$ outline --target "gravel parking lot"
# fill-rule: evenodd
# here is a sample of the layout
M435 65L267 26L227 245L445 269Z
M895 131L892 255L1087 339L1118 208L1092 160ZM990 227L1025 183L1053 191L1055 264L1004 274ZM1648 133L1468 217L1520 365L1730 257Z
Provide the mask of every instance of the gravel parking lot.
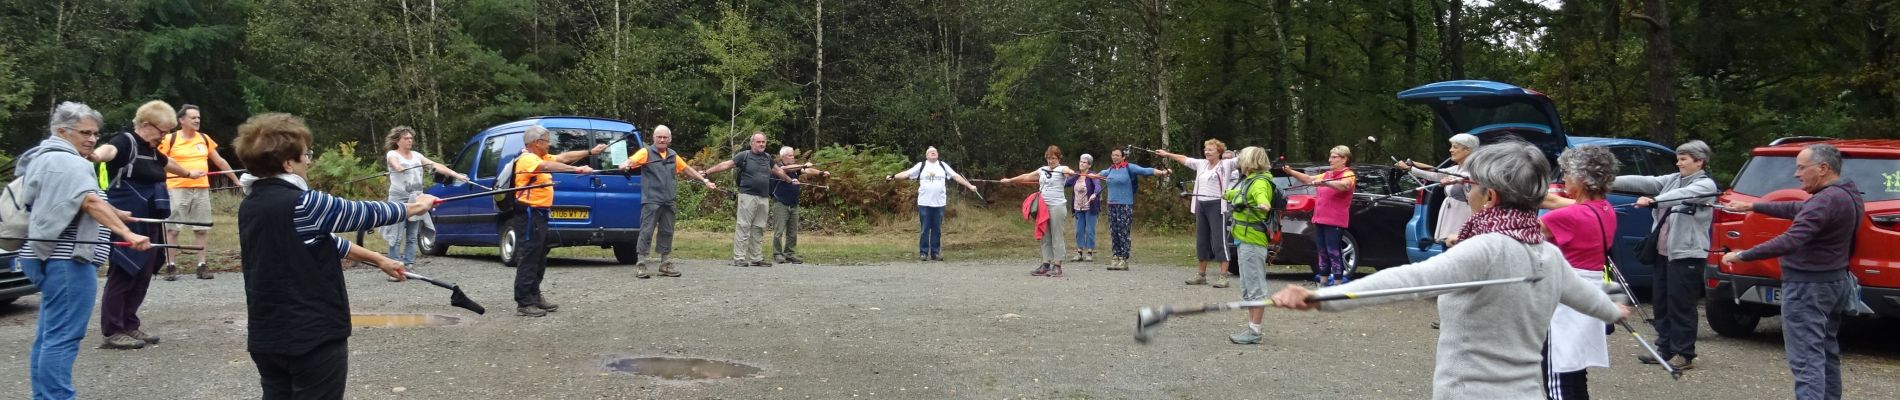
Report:
M1153 304L1229 301L1239 290L1183 286L1186 269L1135 264L1132 272L1104 272L1105 263L1071 265L1066 278L1028 277L1032 264L987 262L897 263L861 266L786 265L770 268L734 268L719 260L684 261L682 278L633 279L631 269L602 260L557 259L548 274L547 295L564 308L544 319L514 316L509 285L514 272L485 257L442 257L426 259L419 272L459 283L491 311L483 317L447 306L448 292L419 282L394 284L373 269L346 272L356 313L424 313L459 318L453 326L357 329L351 340L350 397L367 399L752 398L1133 398L1363 398L1428 398L1435 332L1431 303L1415 302L1345 314L1269 312L1264 346L1228 344L1226 336L1243 328L1241 313L1180 318L1166 325L1151 346L1132 341L1134 309ZM97 317L75 369L81 398L204 399L257 398L256 372L244 348L244 309L240 275L227 273L214 280L156 281L143 314L146 331L164 337L160 345L133 351L98 350ZM1696 368L1674 383L1659 369L1632 361L1640 349L1626 334L1611 337L1615 367L1590 372L1593 395L1599 398L1787 399L1792 392L1776 324L1768 321L1756 337L1732 340L1703 329ZM1900 398L1900 344L1892 340L1893 324L1851 324L1843 360L1848 398ZM11 354L0 370L0 397L28 397L28 360L38 298L34 296L0 308L0 342ZM621 357L699 357L758 367L758 377L699 380L666 380L611 371Z

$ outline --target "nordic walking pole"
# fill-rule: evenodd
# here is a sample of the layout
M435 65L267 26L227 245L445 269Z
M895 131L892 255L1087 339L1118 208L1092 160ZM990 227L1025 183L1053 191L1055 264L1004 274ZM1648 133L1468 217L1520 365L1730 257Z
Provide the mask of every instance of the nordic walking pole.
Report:
M1178 308L1173 306L1145 307L1138 310L1135 338L1138 343L1147 344L1159 326L1173 316L1192 315L1220 311L1268 307L1274 305L1270 299L1257 301L1239 301L1223 303L1213 303L1196 306L1185 306ZM1306 301L1317 302L1350 299L1360 299L1398 295L1471 288L1514 283L1530 283L1540 281L1543 277L1523 277L1414 287L1377 290L1364 292L1352 292L1330 295L1309 297Z
M30 241L54 243L86 244L93 245L106 245L120 247L132 247L132 242L116 241L112 242L59 239L42 239L7 237L0 237L0 240L9 240ZM167 244L151 244L150 247L155 249L160 248L168 248L184 250L202 251L205 248L198 246L194 246Z
M395 173L399 173L427 166L433 166L433 163L425 163L410 167L409 167L394 171L387 171L351 180L343 183L343 185L347 185L362 181L385 176Z
M1679 380L1682 372L1671 365L1660 354L1650 342L1645 339L1636 328L1625 319L1617 321L1619 325L1629 332L1632 336L1651 356L1660 361L1659 363L1670 375L1673 380ZM1620 273L1620 269L1612 265L1610 269L1615 280L1622 288L1631 307L1635 309L1635 313L1642 319L1649 320L1646 314L1642 312L1640 304L1635 299L1635 295L1625 277Z
M249 171L246 169L234 169L236 170L213 171L205 173L205 176L215 175L222 174L236 174L245 172ZM174 175L168 174L168 178L186 178L186 176L178 175Z
M407 271L402 272L408 278L423 281L452 291L451 298L451 305L457 307L463 308L481 314L485 314L485 308L468 297L458 285L434 279Z
M166 219L134 218L131 221L140 223L163 224L171 224L210 227L214 226L212 222L200 222L178 221Z
M1693 200L1705 198L1717 197L1721 195L1721 192L1708 194L1684 197L1665 199L1656 199L1652 200L1652 208L1656 202L1657 203L1680 201ZM1627 203L1629 204L1618 205L1613 207L1619 208L1634 207L1636 203Z

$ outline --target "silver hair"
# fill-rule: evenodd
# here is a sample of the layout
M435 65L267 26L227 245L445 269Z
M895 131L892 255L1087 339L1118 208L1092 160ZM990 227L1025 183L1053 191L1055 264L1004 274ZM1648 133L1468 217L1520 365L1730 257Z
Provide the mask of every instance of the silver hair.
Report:
M551 133L545 128L537 124L537 125L528 126L524 132L523 141L524 144L533 142L539 140L551 140Z
M84 121L90 120L95 123L103 122L103 116L97 111L83 103L67 101L57 105L49 118L48 137L53 137L56 131L61 128L72 128Z
M1462 147L1468 150L1476 150L1481 144L1480 140L1478 137L1468 133L1461 133L1454 135L1448 140L1451 145Z
M1557 161L1564 176L1575 179L1582 187L1585 193L1595 196L1601 196L1608 193L1618 172L1619 164L1614 155L1602 146L1587 145L1567 150L1559 156Z
M1712 153L1711 148L1704 142L1699 140L1693 140L1676 147L1676 154L1681 155L1688 156L1697 161L1707 161Z
M1842 163L1842 156L1838 148L1829 144L1813 144L1804 149L1809 152L1809 161L1818 165L1823 164L1828 165L1829 169L1836 174L1841 173Z
M1093 157L1089 154L1085 153L1080 155L1079 160L1083 162L1093 163Z
M1500 207L1521 210L1535 210L1547 193L1547 184L1550 180L1550 166L1542 151L1528 143L1513 140L1500 142L1475 149L1466 162L1471 177L1478 185L1496 192Z
M784 146L778 151L778 155L782 156L795 154L794 148L788 146Z

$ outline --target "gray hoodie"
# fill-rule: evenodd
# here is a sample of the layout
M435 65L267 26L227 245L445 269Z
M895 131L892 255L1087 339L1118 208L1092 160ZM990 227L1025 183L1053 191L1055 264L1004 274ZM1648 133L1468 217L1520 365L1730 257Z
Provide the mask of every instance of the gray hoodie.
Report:
M16 178L24 180L20 194L31 208L27 237L33 239L57 239L65 229L76 224L78 229L76 237L85 240L101 236L102 226L81 210L87 194L97 194L99 190L96 172L91 163L79 155L77 149L68 141L55 137L43 140L40 145L22 154L16 166ZM99 253L98 245L74 245L74 258L90 263L101 264L107 260L93 260L94 255ZM43 262L51 258L52 251L35 251L35 256ZM28 242L28 246L40 247Z
M1612 191L1637 193L1659 201L1651 206L1654 221L1651 227L1653 232L1656 224L1662 222L1664 214L1673 206L1684 203L1713 204L1716 200L1713 196L1684 201L1665 201L1676 199L1716 194L1720 192L1714 180L1702 171L1684 178L1678 173L1659 176L1646 176L1634 175L1617 177L1612 187ZM1669 260L1682 259L1702 259L1708 256L1710 229L1714 210L1700 209L1693 215L1680 213L1669 216L1658 245L1658 251Z

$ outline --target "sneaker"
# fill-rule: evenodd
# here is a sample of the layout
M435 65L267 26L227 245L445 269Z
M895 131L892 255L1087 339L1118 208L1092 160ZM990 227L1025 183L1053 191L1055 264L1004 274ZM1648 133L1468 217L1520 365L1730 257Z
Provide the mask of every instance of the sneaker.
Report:
M924 254L920 254L919 257L918 261L921 262L925 262L930 261L930 259L928 255Z
M1638 361L1644 364L1658 364L1662 363L1655 357L1647 354L1643 354L1637 356Z
M162 278L166 281L176 281L177 277L177 266L173 263L168 263L163 267L164 278Z
M1226 288L1230 287L1229 275L1223 273L1220 277L1218 281L1210 285L1210 287L1217 288Z
M199 262L196 267L196 279L214 279L215 277L209 272L207 264L203 262Z
M151 335L146 333L141 330L134 330L124 334L149 345L154 345L159 343L161 339L159 336Z
M1074 262L1079 262L1083 260L1083 252L1077 251L1071 258L1069 261Z
M1120 258L1112 258L1109 265L1106 270L1114 271L1121 270L1126 270L1125 264L1125 260Z
M1341 285L1349 283L1351 279L1349 274L1343 274L1338 277L1338 279L1335 284L1337 285Z
M1208 283L1204 274L1199 274L1196 278L1185 281L1185 285L1205 285Z
M549 312L557 312L561 306L557 304L550 303L546 301L543 295L538 294L533 296L533 301L535 306Z
M649 279L651 276L648 271L645 260L640 262L636 263L635 268L636 268L635 275L638 279Z
M788 261L786 257L780 254L774 254L772 258L773 263L787 263Z
M1089 252L1085 252L1083 256L1081 261L1086 262L1094 262L1093 251Z
M931 258L931 261L943 262L944 260L941 256L940 254L932 254L930 258Z
M146 343L133 338L127 334L121 333L108 337L99 348L106 349L124 350L129 349L139 349L144 347Z
M748 267L752 265L750 263L743 260L733 260L731 263L732 266L739 267Z
M1045 276L1050 277L1062 277L1063 273L1062 266L1058 264L1059 265L1053 265Z
M762 260L750 262L750 266L757 267L772 267L773 263Z
M518 316L535 317L543 317L547 315L547 311L534 305L524 305L517 308Z
M1236 344L1259 344L1262 340L1262 335L1258 332L1254 332L1250 329L1248 329L1242 331L1242 332L1230 335L1230 341Z
M1684 371L1694 369L1693 358L1679 356L1671 360L1670 365L1679 371Z
M803 264L803 259L794 254L789 254L785 256L787 262L793 264Z
M1043 263L1036 269L1030 274L1033 276L1046 276L1050 270L1051 265L1048 263Z
M673 264L669 261L662 261L658 268L658 275L664 277L679 277L682 275L673 268Z

